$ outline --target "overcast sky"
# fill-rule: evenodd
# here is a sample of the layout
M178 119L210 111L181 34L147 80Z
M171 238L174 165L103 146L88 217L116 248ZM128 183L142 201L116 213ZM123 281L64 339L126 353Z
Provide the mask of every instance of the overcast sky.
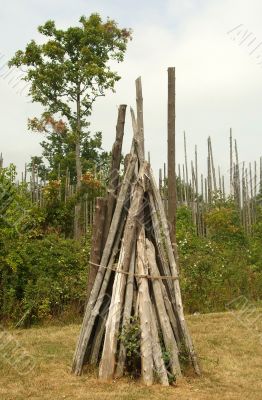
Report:
M262 65L258 65L262 57L262 2L258 0L146 0L142 1L98 0L13 0L5 1L1 0L0 23L1 30L0 41L0 82L1 142L0 149L3 153L5 165L13 161L21 169L31 156L41 153L39 144L41 137L27 132L27 118L39 115L41 111L39 105L31 104L24 94L23 83L15 87L6 74L5 62L12 56L17 49L23 49L32 38L38 39L36 27L49 19L54 19L59 27L66 27L76 25L81 15L88 15L93 12L99 12L104 18L108 16L118 21L119 26L133 28L133 41L129 44L125 61L117 67L122 78L116 87L116 93L97 100L91 120L92 131L103 131L103 147L109 151L114 141L117 106L122 103L135 106L135 89L134 82L137 76L142 76L145 117L146 150L151 152L151 161L156 171L166 160L167 66L176 66L177 138L177 160L182 163L183 155L183 130L187 135L189 157L193 158L194 144L198 145L200 164L200 169L205 169L206 160L207 136L211 136L213 143L215 161L221 165L225 173L229 166L228 143L230 126L234 136L238 140L240 161L253 161L261 156L262 96ZM128 151L131 139L129 115L124 150Z

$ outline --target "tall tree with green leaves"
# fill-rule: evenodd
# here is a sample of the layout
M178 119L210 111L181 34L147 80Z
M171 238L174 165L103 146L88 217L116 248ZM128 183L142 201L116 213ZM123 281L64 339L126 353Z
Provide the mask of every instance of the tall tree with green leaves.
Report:
M30 130L37 133L44 134L44 140L40 142L42 149L42 157L36 156L32 157L28 168L31 172L33 165L38 175L43 181L60 179L65 181L66 176L70 175L70 183L75 184L77 178L75 156L75 135L71 130L64 128L61 132L54 127L58 121L53 121L48 123L46 117L40 121L35 118L29 120L28 126ZM94 169L98 172L109 157L109 153L102 149L102 132L97 132L93 135L86 128L80 140L80 158L82 174Z
M91 113L93 104L98 97L105 95L106 90L114 90L115 83L121 78L110 66L110 61L114 60L118 62L123 61L128 41L131 39L131 30L124 28L120 28L114 20L108 19L104 22L99 14L92 14L88 17L82 16L80 20L80 26L70 27L66 30L58 29L53 21L48 21L43 25L38 27L38 31L48 39L42 44L38 44L33 40L27 45L24 51L19 50L9 62L9 66L26 67L26 74L24 79L30 83L30 92L33 102L37 102L44 106L44 112L41 118L49 124L51 118L61 117L69 127L72 132L75 150L75 158L77 181L77 190L80 190L82 170L80 155L81 142L85 139L86 129L88 125L88 118Z

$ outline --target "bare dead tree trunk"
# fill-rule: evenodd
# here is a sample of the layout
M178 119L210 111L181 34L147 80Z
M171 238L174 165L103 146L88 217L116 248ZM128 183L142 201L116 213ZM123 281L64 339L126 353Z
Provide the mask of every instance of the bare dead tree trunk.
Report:
M175 68L171 67L168 70L168 219L170 226L170 233L172 244L175 249L176 237L176 178L175 155Z

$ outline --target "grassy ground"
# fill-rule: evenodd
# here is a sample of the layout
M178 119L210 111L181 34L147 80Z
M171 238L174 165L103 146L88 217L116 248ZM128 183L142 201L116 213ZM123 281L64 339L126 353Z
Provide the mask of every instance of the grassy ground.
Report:
M28 375L23 376L1 356L2 352L0 343L0 400L23 400L27 399L56 400L64 399L73 400L84 399L104 400L108 399L125 400L160 399L169 400L173 399L216 400L243 400L262 400L262 318L254 322L252 326L254 332L248 329L243 322L247 316L239 316L242 322L230 313L220 313L218 314L198 315L187 317L202 366L203 374L202 378L183 378L176 387L164 388L157 385L150 388L143 387L140 383L129 380L116 381L109 384L101 383L96 380L94 374L89 373L79 378L70 374L70 367L76 339L79 331L79 325L72 325L61 327L52 326L11 332L14 338L34 357L36 365L32 372ZM262 310L256 314L262 317Z

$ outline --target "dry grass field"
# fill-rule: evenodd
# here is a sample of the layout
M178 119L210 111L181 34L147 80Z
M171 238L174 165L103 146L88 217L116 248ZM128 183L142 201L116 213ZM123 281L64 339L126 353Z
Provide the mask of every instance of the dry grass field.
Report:
M231 313L217 313L213 314L189 316L188 320L198 353L200 357L203 373L201 378L188 377L181 380L175 387L163 388L157 385L150 388L145 388L138 382L126 379L109 383L101 383L96 380L94 371L79 377L70 375L70 367L76 339L79 331L79 325L37 327L27 330L16 330L12 332L13 337L31 354L35 361L35 367L29 375L20 375L17 370L2 357L0 347L0 400L23 400L27 399L56 400L66 399L71 400L125 400L162 399L169 400L173 399L186 400L192 399L199 400L262 400L262 318L258 318L252 328L257 330L253 333ZM262 316L262 310L258 315Z

